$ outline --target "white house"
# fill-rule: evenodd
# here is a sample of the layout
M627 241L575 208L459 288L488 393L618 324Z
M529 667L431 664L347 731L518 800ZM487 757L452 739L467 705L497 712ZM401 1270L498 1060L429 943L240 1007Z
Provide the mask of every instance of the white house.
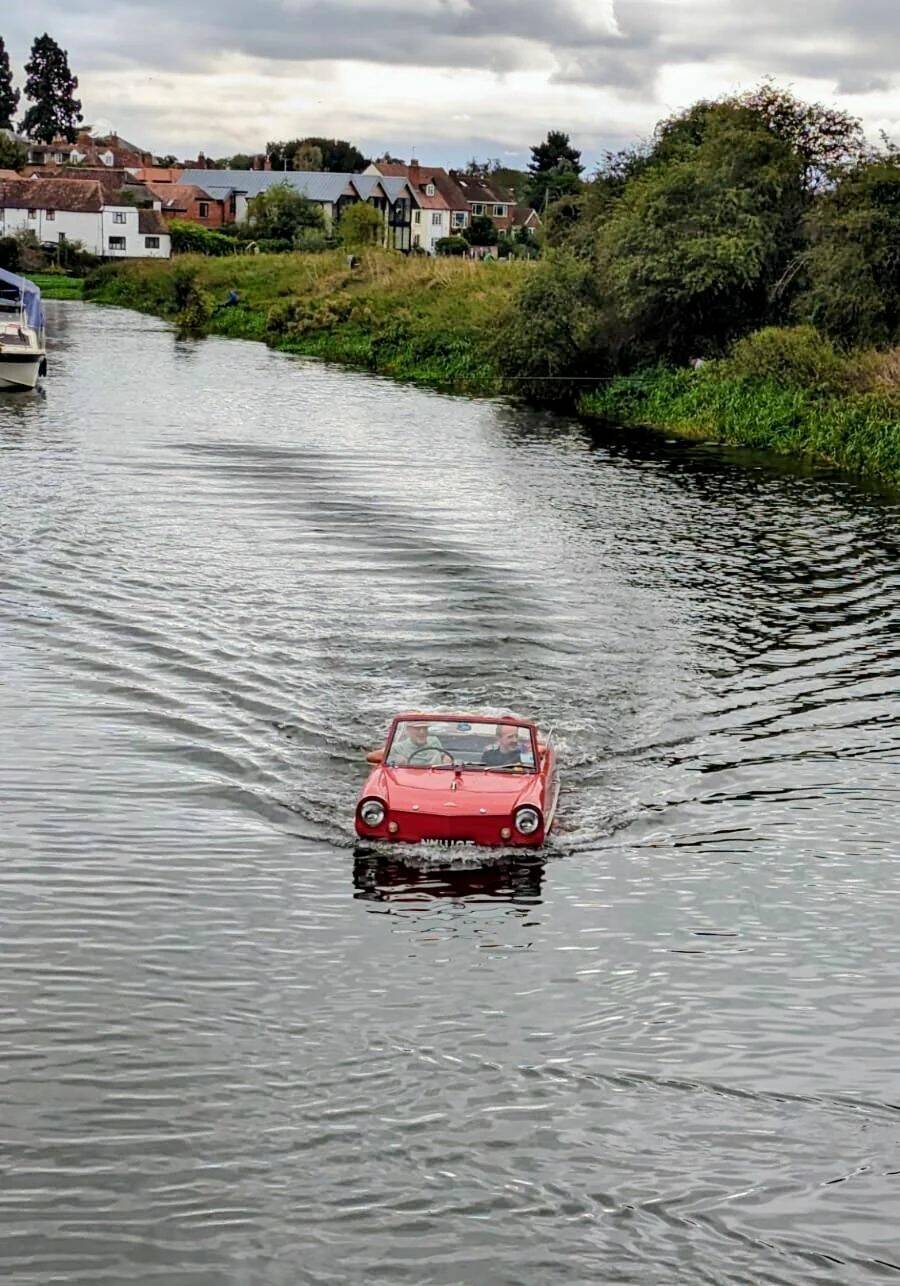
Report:
M90 253L105 258L171 257L171 241L166 224L158 210L138 208L128 204L117 204L114 198L105 197L100 182L87 180L34 177L0 182L0 235L9 235L21 231L31 231L42 245L55 245L63 241L78 242Z

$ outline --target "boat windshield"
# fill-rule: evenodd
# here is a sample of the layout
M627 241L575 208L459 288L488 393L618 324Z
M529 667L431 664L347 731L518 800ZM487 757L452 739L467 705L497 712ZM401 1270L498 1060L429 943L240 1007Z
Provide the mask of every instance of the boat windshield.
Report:
M398 720L384 760L385 764L392 767L407 766L414 768L464 768L506 772L536 771L531 727L513 723L438 719L420 720Z

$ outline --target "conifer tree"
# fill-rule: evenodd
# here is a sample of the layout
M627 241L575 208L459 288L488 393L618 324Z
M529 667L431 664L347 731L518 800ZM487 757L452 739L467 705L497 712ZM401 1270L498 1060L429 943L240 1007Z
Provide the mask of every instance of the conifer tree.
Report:
M0 36L0 129L13 129L13 121L20 95L13 85L8 53L6 49L4 40Z
M70 72L67 53L46 33L33 41L30 60L25 67L26 74L25 95L33 104L26 113L23 122L24 133L37 141L49 143L59 135L74 143L81 118L81 101L74 96L79 82Z

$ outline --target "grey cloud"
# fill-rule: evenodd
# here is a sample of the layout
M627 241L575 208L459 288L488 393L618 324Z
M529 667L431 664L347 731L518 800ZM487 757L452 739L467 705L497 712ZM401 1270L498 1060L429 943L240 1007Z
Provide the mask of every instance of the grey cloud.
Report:
M13 6L2 24L7 42L21 60L36 30L50 30L70 51L74 71L131 66L143 73L203 69L222 54L239 53L271 62L273 75L297 61L309 63L346 59L447 69L480 68L502 73L533 66L553 67L556 81L615 87L627 94L651 94L660 70L667 65L727 61L747 68L750 75L829 77L839 91L861 93L890 85L900 65L900 31L896 0L822 0L804 7L781 0L616 0L617 34L591 16L604 13L596 0L553 0L442 0L428 9L426 0L366 0L260 0L252 5L243 0L147 0L100 5L98 0L50 0L40 5L40 20L25 5Z

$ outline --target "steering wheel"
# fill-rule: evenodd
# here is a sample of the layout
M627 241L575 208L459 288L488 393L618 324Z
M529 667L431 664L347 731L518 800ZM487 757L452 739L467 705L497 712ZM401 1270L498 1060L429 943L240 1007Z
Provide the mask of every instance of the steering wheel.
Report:
M442 757L452 766L455 766L456 761L453 755L445 749L431 746L422 746L415 749L407 758L407 765L411 765L416 756L425 753L433 754L437 750Z

